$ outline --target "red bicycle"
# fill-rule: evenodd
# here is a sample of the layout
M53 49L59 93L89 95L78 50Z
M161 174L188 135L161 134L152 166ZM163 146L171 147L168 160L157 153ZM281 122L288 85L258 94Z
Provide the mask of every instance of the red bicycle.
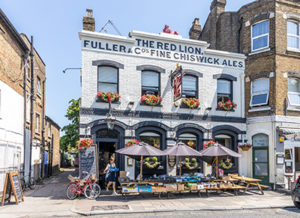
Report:
M66 194L68 199L72 200L84 193L85 197L89 199L95 199L100 196L101 192L101 188L100 187L96 182L96 180L91 178L91 176L85 181L78 178L73 177L70 175L69 175L68 179L72 181L68 184L68 185Z

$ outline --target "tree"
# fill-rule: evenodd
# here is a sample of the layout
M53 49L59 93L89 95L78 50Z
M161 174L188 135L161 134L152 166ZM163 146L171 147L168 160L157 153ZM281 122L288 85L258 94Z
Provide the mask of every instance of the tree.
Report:
M62 128L62 131L64 131L65 135L61 137L60 142L60 149L63 151L77 150L77 145L76 147L77 142L79 139L79 107L81 99L80 97L78 100L73 99L69 101L69 105L65 117L67 117L70 122L71 123L67 125Z

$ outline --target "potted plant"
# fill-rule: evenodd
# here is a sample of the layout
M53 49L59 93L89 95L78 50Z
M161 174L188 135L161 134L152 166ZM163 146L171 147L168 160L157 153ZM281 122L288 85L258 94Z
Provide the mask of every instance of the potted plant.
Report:
M249 143L241 143L243 144L239 144L238 147L239 148L243 150L244 151L248 151L252 146L253 148L253 145Z
M218 105L220 109L227 111L231 111L237 107L237 103L236 105L233 101L230 100L228 100L224 102L222 101L218 102Z
M94 145L94 141L92 139L88 138L85 138L78 141L78 149L81 149L88 148Z
M147 105L154 106L159 105L162 101L162 97L158 96L160 95L155 96L157 95L152 95L146 94L141 97L141 102L146 104Z
M210 141L204 144L203 143L203 148L207 148L214 145L215 143L217 143L212 140L210 140Z
M130 140L126 143L126 147L128 147L139 143L141 141L135 140Z
M199 99L195 98L183 98L182 100L183 104L184 104L188 107L192 109L198 108L200 105Z
M121 98L119 94L118 93L114 93L110 91L108 92L104 92L101 91L97 92L97 97L99 98L103 101L109 103L109 102L113 102L117 101Z

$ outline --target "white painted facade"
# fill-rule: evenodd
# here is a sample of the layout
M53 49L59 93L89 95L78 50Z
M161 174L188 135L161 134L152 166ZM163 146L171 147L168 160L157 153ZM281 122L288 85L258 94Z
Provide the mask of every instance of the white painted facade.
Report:
M1 81L0 82L0 190L2 191L5 178L6 172L11 171L18 170L19 172L21 166L24 162L24 104L24 100L23 96L19 94L9 86Z
M87 31L82 30L79 34L82 44L82 95L80 119L80 133L81 137L90 136L95 137L92 132L96 126L95 122L104 123L107 115L103 112L108 110L108 103L98 102L96 96L97 92L98 66L92 65L93 61L110 60L121 64L125 67L119 69L119 93L121 98L119 103L113 103L112 107L116 114L117 121L128 126L124 130L124 140L127 141L137 137L135 127L144 122L148 121L152 121L163 125L167 128L166 133L166 145L171 147L174 143L177 127L183 124L191 124L199 127L198 130L203 130L203 143L213 138L214 129L220 127L220 129L233 128L236 130L236 140L241 143L246 137L246 130L244 102L244 76L245 56L240 54L226 52L207 49L209 45L203 41L184 39L179 36L167 34L153 34L136 31L130 32L129 37L125 37ZM200 109L188 109L174 106L170 75L175 69L178 62L184 70L192 70L204 75L198 78L198 93L200 104ZM155 66L164 69L164 73L160 73L160 84L161 96L163 100L160 107L140 105L141 91L141 71L136 68L142 65ZM234 77L237 81L232 81L233 95L233 101L237 104L237 108L233 111L228 112L217 110L217 80L214 75L226 75ZM203 54L194 56L219 59L219 63L205 63L195 60L187 59L188 53L179 51L178 46L187 47L194 47L201 48ZM169 57L163 57L155 55L160 51L167 52L165 49L151 48L138 44L138 40L144 40L153 41L153 44L162 43L176 44L177 49L173 51L169 51ZM247 166L244 158L240 158L238 166L238 171L243 172L247 172ZM134 115L125 115L124 111L142 114L145 112L150 112L156 115L163 115L158 118L154 116ZM107 46L113 50L99 49L99 44L97 48L92 48L91 43L93 41ZM123 45L138 53L119 52L119 48ZM134 167L128 167L125 160L125 168L132 176L134 173ZM180 115L194 116L196 118L178 118ZM169 166L167 172L174 172ZM209 172L208 168L204 167L204 171ZM175 114L177 118L169 118ZM186 58L176 59L181 56ZM227 61L227 66L222 64ZM113 46L116 45L114 51Z

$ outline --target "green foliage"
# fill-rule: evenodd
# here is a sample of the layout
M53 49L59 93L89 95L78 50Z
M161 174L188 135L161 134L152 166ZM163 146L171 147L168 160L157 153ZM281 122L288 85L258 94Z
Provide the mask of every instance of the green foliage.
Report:
M77 142L79 139L79 107L81 99L80 98L77 100L73 99L69 101L69 106L67 110L66 116L70 122L71 123L67 125L62 128L62 131L64 131L65 135L61 137L60 142L60 148L61 150L66 152L73 151L77 151Z

